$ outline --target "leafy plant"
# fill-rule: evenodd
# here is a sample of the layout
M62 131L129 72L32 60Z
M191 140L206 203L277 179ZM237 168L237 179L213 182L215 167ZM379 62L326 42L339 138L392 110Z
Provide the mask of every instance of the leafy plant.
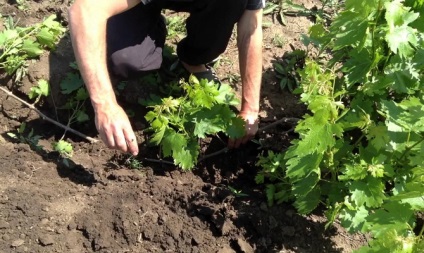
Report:
M49 84L46 80L42 79L41 78L38 82L38 85L36 86L31 87L28 97L31 99L36 99L34 103L34 104L38 103L41 97L45 96L46 98L50 93L50 88Z
M161 99L160 103L150 106L152 109L145 117L150 124L149 130L154 133L149 143L160 146L163 154L166 158L172 156L175 164L186 170L193 168L197 161L200 147L198 143L198 138L203 138L210 134L214 134L222 131L227 134L230 138L237 138L244 135L244 121L235 114L230 108L231 105L235 105L239 103L229 85L225 84L218 85L213 82L209 82L205 79L199 80L192 75L188 82L181 80L180 86L184 93L183 96L177 98L169 97Z
M65 109L70 111L70 115L68 121L68 126L76 122L81 123L89 120L89 117L86 111L85 103L89 96L87 91L84 85L84 83L79 73L75 72L69 72L65 78L60 84L61 93L65 95L69 95L67 102L61 109ZM71 65L75 70L79 70L72 63Z
M68 158L72 157L73 153L73 149L72 144L68 142L61 139L61 140L52 143L53 150L59 153L62 157L67 158Z
M287 89L291 92L293 92L300 82L300 77L296 70L299 68L303 67L305 58L306 56L306 52L302 50L295 50L290 53L285 54L282 61L276 62L273 63L274 70L276 74L277 79L279 79L280 83L280 89L282 90Z
M273 35L272 41L273 45L280 48L283 48L286 42L285 41L283 37L277 33Z
M142 162L135 157L133 156L128 157L125 161L125 164L129 166L130 169L138 170L142 168L143 166Z
M175 15L173 16L167 16L166 18L167 32L167 39L173 39L183 37L186 33L185 21L183 17L181 16Z
M26 128L26 124L25 122L21 124L21 126L17 129L17 133L8 132L7 135L12 138L22 143L26 143L36 150L41 150L43 147L38 144L39 140L42 136L38 135L34 135L34 132L32 128L28 134L25 134Z
M230 186L228 186L229 189L235 197L244 197L249 196L249 195L242 192L242 190L238 190Z
M322 9L308 9L303 5L297 4L290 0L270 0L266 5L263 11L263 15L276 14L282 24L286 26L287 22L285 16L312 16L320 20L329 19L330 17L324 10L327 5L333 5L334 0L330 1L323 1Z
M29 7L27 1L28 0L15 0L18 6L18 9L21 10L25 11L29 9Z
M0 32L0 70L5 70L7 74L12 75L16 73L15 80L20 80L26 73L26 60L32 58L37 57L43 53L43 49L54 49L57 41L63 34L65 30L59 22L55 21L56 15L52 15L42 22L28 27L18 27L10 16L5 24L6 29Z
M343 226L351 232L370 233L375 239L357 252L422 252L424 228L416 228L416 213L424 211L424 84L423 80L424 68L423 58L424 34L424 1L377 0L367 1L346 0L344 9L334 20L328 30L322 23L311 27L309 42L316 43L321 53L316 58L307 60L304 69L299 71L301 82L296 92L300 94L302 102L308 106L309 113L305 115L296 128L299 137L275 164L273 157L263 158L259 165L264 166L259 178L261 183L266 178L279 181L273 184L276 191L270 191L269 197L277 201L293 200L298 211L303 214L309 213L321 203L328 208L326 213L330 224L338 218Z

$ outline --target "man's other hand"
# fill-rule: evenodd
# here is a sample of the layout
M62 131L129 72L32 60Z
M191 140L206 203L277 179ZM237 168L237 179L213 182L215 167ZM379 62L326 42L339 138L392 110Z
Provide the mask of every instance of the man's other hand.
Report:
M229 139L228 143L228 147L231 148L236 148L240 147L241 144L244 144L253 139L256 134L258 130L258 118L257 114L253 115L246 113L241 112L240 115L245 121L245 134L242 138L236 139Z

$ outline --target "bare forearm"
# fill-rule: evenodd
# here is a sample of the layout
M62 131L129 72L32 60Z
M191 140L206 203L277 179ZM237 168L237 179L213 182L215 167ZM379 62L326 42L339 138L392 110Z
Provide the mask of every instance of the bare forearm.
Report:
M262 11L257 11L253 14L247 12L240 21L241 26L238 27L238 42L239 54L240 72L242 80L243 89L242 94L242 105L241 112L257 116L259 109L260 90L262 73Z
M135 5L139 1L126 1L122 0L110 1L114 3L112 4L108 1L78 0L69 9L71 37L75 55L81 73L88 90L94 109L98 106L115 100L115 96L111 84L106 62L106 23L108 18L128 8L132 7L131 4Z

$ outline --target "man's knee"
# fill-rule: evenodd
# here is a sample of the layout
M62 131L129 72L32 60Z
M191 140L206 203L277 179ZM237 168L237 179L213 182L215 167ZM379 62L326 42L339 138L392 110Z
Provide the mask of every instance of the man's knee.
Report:
M124 77L128 77L131 73L136 72L148 71L153 70L159 69L162 63L162 48L157 46L153 40L149 36L140 44L122 49L115 52L111 55L110 60L111 70L116 74Z

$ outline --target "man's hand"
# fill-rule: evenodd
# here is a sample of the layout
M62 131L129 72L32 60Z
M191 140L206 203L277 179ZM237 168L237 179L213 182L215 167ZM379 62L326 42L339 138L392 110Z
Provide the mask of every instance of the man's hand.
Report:
M245 121L245 136L241 138L237 139L229 139L228 143L228 147L231 148L238 148L241 144L245 144L252 139L253 139L256 134L258 130L258 118L257 114L251 114L243 112L241 112L240 115Z
M95 122L101 138L108 147L131 153L135 156L138 152L138 148L136 139L128 118L124 111L117 103L108 72L106 58L106 31L107 19L132 7L140 3L140 0L123 0L105 1L83 0L75 0L69 10L69 20L70 32L75 55L80 71L86 85L95 113Z
M106 145L110 148L116 149L124 152L128 152L134 155L138 155L138 147L136 138L127 115L122 108L118 104L114 103L109 104L96 108L95 113L95 121L96 127L99 133L101 138Z

